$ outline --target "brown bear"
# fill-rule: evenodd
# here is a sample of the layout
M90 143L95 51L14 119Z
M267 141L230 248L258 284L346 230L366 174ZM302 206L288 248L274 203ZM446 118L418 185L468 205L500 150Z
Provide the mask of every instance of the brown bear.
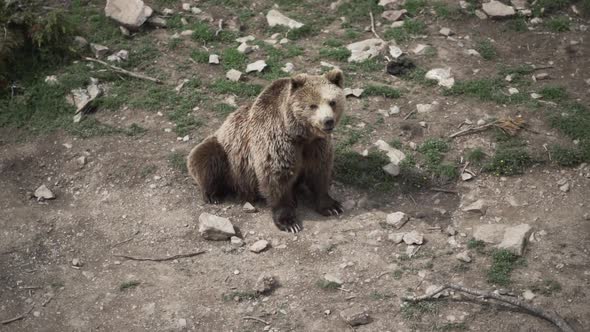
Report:
M343 73L337 68L323 75L299 74L291 78L279 79L263 90L253 104L241 107L228 116L220 128L193 149L188 156L187 163L189 172L200 187L204 200L209 203L217 204L229 193L237 194L241 200L253 202L262 196L271 207L273 221L280 230L296 233L302 229L302 225L296 218L295 210L297 203L295 191L298 186L305 186L311 194L316 211L325 216L336 215L343 212L341 204L329 195L333 161L332 132L342 116L345 105L345 96L343 92Z

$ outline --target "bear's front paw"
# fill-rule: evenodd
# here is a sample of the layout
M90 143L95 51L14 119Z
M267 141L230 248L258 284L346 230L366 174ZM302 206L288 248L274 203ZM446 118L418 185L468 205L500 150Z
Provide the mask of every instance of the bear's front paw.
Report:
M298 222L296 218L295 209L291 207L280 207L273 209L272 214L274 224L279 228L279 230L288 232L293 233L297 233L303 229L303 226Z
M324 216L333 216L338 215L343 213L343 208L341 204L337 201L328 196L328 197L325 198L320 200L318 204L317 211L319 213Z
M213 193L205 193L204 195L204 199L205 203L211 204L215 204L216 205L222 203L224 197L221 195Z

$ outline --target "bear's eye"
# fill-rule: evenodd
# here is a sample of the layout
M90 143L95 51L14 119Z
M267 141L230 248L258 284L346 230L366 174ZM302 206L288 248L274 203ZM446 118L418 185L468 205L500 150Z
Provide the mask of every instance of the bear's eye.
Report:
M336 105L336 101L333 100L329 102L330 107L335 107Z
M312 104L311 106L310 104L310 109L315 110L319 107L318 106L314 104Z

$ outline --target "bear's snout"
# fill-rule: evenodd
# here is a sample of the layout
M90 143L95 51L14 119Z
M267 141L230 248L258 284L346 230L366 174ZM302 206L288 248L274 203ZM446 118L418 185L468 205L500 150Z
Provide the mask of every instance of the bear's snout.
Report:
M322 122L324 131L330 132L334 129L335 123L334 118L332 117L325 117Z

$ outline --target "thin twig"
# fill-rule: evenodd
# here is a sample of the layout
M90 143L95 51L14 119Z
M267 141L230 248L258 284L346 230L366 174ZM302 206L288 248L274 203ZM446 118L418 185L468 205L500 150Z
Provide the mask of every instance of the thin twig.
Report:
M374 35L379 39L381 39L381 38L377 33L375 29L375 26L374 19L372 11L369 11L370 18L371 22L371 30Z
M51 302L52 299L57 296L63 292L64 288L62 288L57 294L48 296L48 298L40 305L43 307L44 307Z
M405 116L404 116L403 120L406 120L417 111L415 110L413 110L410 112Z
M458 194L458 192L450 189L440 188L432 187L434 188L430 188L430 190L437 192L449 193L454 194Z
M0 322L3 326L4 325L20 320L24 318L33 310L34 306L35 305L31 306L29 310L22 314L10 319L6 320Z
M265 324L266 325L270 325L270 322L268 322L257 317L249 316L244 316L246 317L242 317L242 319L247 320L254 320Z
M533 65L532 67L534 67L531 69L536 70L550 69L555 67L553 65L549 65L541 66L537 67Z
M180 258L184 258L193 257L204 253L207 251L197 251L199 252L195 252L186 254L180 254L168 257L160 258L138 257L131 256L125 255L112 255L115 257L123 258L131 260L140 261L153 261L157 262L168 261Z
M336 289L338 289L338 290L346 292L351 292L351 290L340 287Z
M551 153L549 149L547 148L547 144L544 144L542 145L543 147L546 151L548 155L549 161L552 161Z
M408 194L409 197L415 206L417 206L417 202L415 200L412 195Z
M134 238L138 233L139 235L139 230L136 230L133 235L129 238L127 239L114 244L112 247L113 248L120 245L128 242L134 239Z
M125 74L132 77L145 80L151 81L155 83L161 84L163 83L161 80L141 74L129 71L119 67L112 65L100 60L88 57L84 57L84 60L98 63L110 68L115 71L119 73Z
M465 135L474 133L486 130L494 125L494 123L488 123L490 124L480 125L482 126L473 127L461 130L450 135L449 134L449 138L452 138Z
M415 302L432 299L438 294L447 289L450 289L485 299L488 298L519 308L532 315L546 320L552 323L562 331L565 332L574 332L573 328L560 316L556 313L547 311L524 302L515 298L504 296L490 292L487 292L454 284L448 284L439 287L433 291L422 296L414 298L412 297L407 297L403 299L406 301Z
M216 36L218 36L219 33L223 31L223 19L220 19L219 22L218 26L218 30L216 30L215 35Z

